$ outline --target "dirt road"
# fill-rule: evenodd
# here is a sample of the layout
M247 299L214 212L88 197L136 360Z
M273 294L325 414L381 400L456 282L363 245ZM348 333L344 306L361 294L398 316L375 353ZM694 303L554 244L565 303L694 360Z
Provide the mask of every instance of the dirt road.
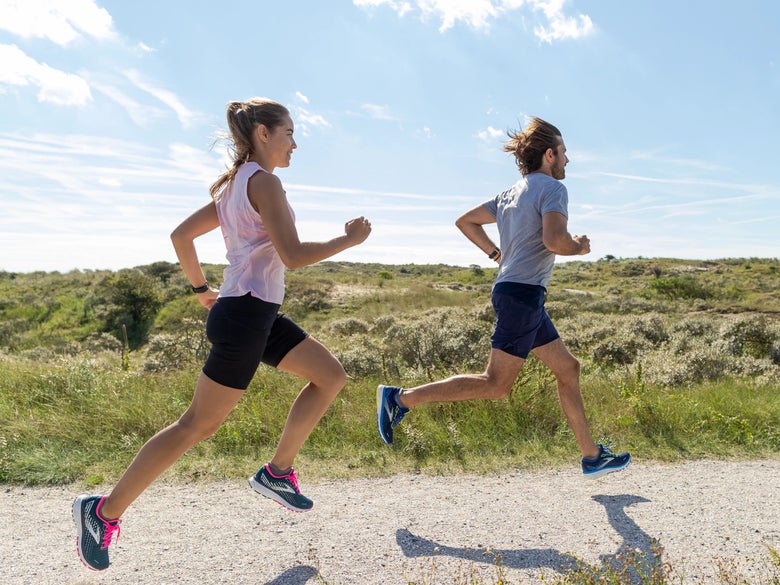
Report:
M719 558L734 563L750 579L770 564L765 543L780 550L780 460L740 462L699 461L681 465L633 463L627 471L592 482L583 480L575 468L542 472L512 472L494 477L408 475L343 482L307 483L304 468L301 478L304 492L316 501L313 512L294 514L255 494L244 481L152 486L125 515L119 542L111 548L112 566L104 573L93 573L80 564L75 552L75 533L70 513L72 499L82 490L77 486L41 488L3 487L0 502L0 582L4 585L172 584L291 585L496 583L501 570L510 583L537 583L542 572L551 576L582 561L594 571L603 568L629 549L649 554L655 541L664 548L663 559L685 575L685 583L714 583Z

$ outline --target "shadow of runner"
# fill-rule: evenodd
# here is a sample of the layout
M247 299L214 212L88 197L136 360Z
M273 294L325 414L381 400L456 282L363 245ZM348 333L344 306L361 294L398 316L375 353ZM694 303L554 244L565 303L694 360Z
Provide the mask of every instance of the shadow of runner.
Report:
M287 570L272 580L265 583L265 585L304 585L313 577L318 576L318 570L311 566L301 565Z
M601 567L589 565L571 554L552 548L540 548L515 550L486 548L476 549L449 546L414 535L407 529L397 529L395 539L406 557L447 556L478 562L497 564L507 568L520 569L535 569L548 568L561 573L584 572L592 575L608 572L624 574L632 582L641 582L641 575L648 575L662 564L658 544L626 514L625 509L633 504L649 502L645 497L632 495L596 495L591 498L604 506L609 523L623 539L615 553L600 556ZM627 568L627 562L632 564Z
M645 497L625 494L616 496L598 495L591 496L593 500L604 506L608 520L613 529L622 537L623 541L618 547L615 553L607 555L600 555L601 567L617 573L624 572L630 577L632 582L640 582L643 576L652 574L662 568L661 550L657 540L649 536L626 512L626 508L634 504L651 502Z
M495 564L498 557L502 566L517 569L531 569L543 567L547 567L557 570L577 570L579 561L573 556L551 548L543 549L524 549L520 550L498 549L473 549L447 546L427 539L416 536L406 529L399 529L396 533L396 539L404 555L408 557L441 556L449 556L477 562Z

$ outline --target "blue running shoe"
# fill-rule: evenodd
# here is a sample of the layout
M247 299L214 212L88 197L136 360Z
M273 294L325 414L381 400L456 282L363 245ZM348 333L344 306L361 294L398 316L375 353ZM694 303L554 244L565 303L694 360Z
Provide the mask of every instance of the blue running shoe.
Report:
M106 520L100 515L99 510L105 498L99 495L91 496L81 495L75 499L72 508L72 514L77 530L77 551L80 559L90 570L101 571L106 570L109 566L108 548L112 541L114 535L118 538L120 531L120 519L110 521Z
M586 479L595 479L607 474L625 469L631 463L631 455L627 452L616 454L612 453L608 448L598 443L600 451L598 455L592 458L581 458L583 474Z
M396 399L400 393L401 388L392 386L379 385L377 389L377 423L380 436L384 443L390 445L393 441L393 430L406 414L410 410L399 405Z
M256 492L276 502L287 509L297 512L305 512L311 510L315 503L301 493L296 472L292 467L286 475L278 476L271 471L270 467L267 463L253 476L249 478L249 484Z

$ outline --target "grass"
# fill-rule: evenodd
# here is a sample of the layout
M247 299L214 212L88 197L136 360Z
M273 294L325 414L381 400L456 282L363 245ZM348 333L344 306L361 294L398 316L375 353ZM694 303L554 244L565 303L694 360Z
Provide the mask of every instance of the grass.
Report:
M0 360L2 439L4 446L0 467L0 481L18 484L58 484L84 480L113 481L148 437L177 418L188 405L198 372L196 368L165 373L122 371L113 359L75 358L48 365L7 356ZM366 476L421 470L430 473L491 473L504 468L535 468L543 461L566 467L576 460L576 446L558 406L554 382L540 366L532 362L525 377L521 377L508 400L426 405L414 411L398 429L394 449L381 449L375 434L374 392L379 379L370 377L350 381L310 437L300 455L310 475L326 477ZM780 451L780 407L776 385L737 380L703 383L678 390L636 381L636 372L625 371L622 377L613 372L608 380L592 372L583 381L593 434L630 447L637 457L647 460L677 461L688 458L774 458ZM175 479L244 477L260 459L270 457L288 410L302 383L296 378L262 367L242 401L213 438L198 445L168 473ZM420 377L403 380L412 385Z

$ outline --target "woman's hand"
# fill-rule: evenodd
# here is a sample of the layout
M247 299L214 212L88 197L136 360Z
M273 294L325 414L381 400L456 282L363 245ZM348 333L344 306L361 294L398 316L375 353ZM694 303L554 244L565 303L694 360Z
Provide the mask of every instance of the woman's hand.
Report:
M345 233L351 245L356 245L361 243L367 239L371 231L371 225L369 220L362 216L349 220L345 225Z
M210 289L202 293L197 294L197 299L203 307L204 306L206 309L210 310L218 298L219 292L217 289L209 288Z

